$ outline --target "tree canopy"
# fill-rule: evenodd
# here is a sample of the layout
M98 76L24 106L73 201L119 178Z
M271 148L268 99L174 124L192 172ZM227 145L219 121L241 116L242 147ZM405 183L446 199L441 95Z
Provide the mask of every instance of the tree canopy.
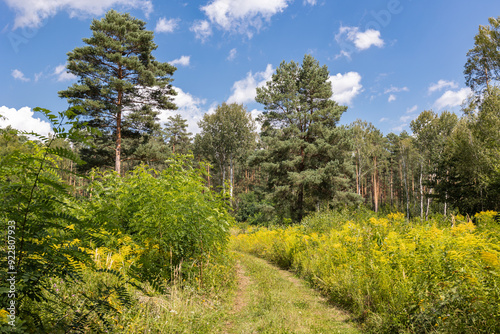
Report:
M78 82L67 89L59 92L59 96L67 99L71 106L83 106L82 120L87 121L90 126L100 129L103 135L95 140L95 147L87 147L82 150L82 157L89 162L89 166L98 165L109 165L114 155L114 170L121 174L122 149L122 139L126 138L137 141L147 141L152 132L158 129L157 117L159 109L176 109L175 105L172 101L172 96L176 94L171 84L175 67L167 63L157 62L151 53L158 47L153 41L153 32L145 29L145 22L135 18L128 13L122 14L111 9L101 20L94 19L91 25L92 37L83 39L85 46L76 48L68 54L68 71L78 77ZM136 143L129 143L126 152L127 158L133 156Z
M263 150L257 150L252 162L261 163L268 176L267 185L270 197L281 218L290 218L294 221L300 221L306 212L313 210L323 204L333 203L333 201L347 203L353 201L356 196L351 192L349 178L352 172L352 166L349 156L351 148L351 141L345 128L336 126L342 114L348 108L339 105L331 99L333 93L329 77L329 71L310 55L306 55L301 65L293 61L288 63L282 62L265 86L257 89L256 101L264 105L265 111L262 117L263 129L261 136L263 143Z

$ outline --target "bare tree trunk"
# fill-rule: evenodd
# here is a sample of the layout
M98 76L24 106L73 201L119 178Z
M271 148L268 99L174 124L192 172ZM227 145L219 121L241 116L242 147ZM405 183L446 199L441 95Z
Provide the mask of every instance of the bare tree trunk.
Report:
M407 220L409 220L409 213L410 215L409 208L409 191L407 182L406 167L406 163L404 157L404 155L402 155L403 171L403 176L406 193L406 206L407 216Z
M225 169L225 165L222 165L222 180L223 190L223 194L225 194L225 175L226 171Z
M431 197L428 197L427 200L427 205L425 217L426 222L428 220L428 216L429 216L431 200L432 200ZM433 190L432 187L429 192L429 195L432 194Z
M231 155L230 160L230 198L232 202L233 196L234 178L233 163L233 158Z

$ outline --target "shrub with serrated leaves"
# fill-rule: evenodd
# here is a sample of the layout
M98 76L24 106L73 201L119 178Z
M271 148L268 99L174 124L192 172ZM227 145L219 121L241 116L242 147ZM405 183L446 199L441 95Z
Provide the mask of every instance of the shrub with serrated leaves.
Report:
M2 284L0 299L2 311L2 329L23 333L57 333L80 332L89 327L105 327L103 314L114 309L104 302L113 294L123 296L119 301L127 302L123 290L123 282L109 286L92 296L88 296L81 292L76 293L82 305L77 306L58 294L58 289L54 285L54 281L63 281L76 287L82 284L85 272L92 272L95 268L90 256L80 245L99 242L99 230L94 220L79 219L74 213L79 204L71 194L70 186L63 182L60 175L72 171L63 170L58 163L63 159L80 162L72 150L53 146L54 140L82 141L84 130L91 133L93 129L77 127L76 122L63 123L65 117L72 118L75 114L74 110L69 110L56 116L46 109L36 108L35 111L43 112L53 125L54 134L49 138L32 133L21 133L37 139L24 141L22 147L13 146L12 150L3 152L0 162L0 199L1 247L2 255L0 267L0 280L6 282L7 278L15 280L15 296L8 294L10 286ZM15 302L15 327L5 322L7 313L14 313L5 309ZM19 132L12 130L4 130L1 134L10 138L6 140L16 140ZM57 310L57 312L45 312L44 309ZM116 272L107 273L116 276Z
M111 172L93 174L94 181L90 184L92 199L85 210L86 214L99 220L99 225L120 229L124 234L128 234L141 250L129 256L135 256L137 260L132 269L140 276L152 281L157 278L170 279L173 269L182 264L184 273L195 270L203 275L203 265L210 256L224 252L229 234L229 224L232 219L222 198L205 186L203 177L204 169L193 169L190 156L179 156L167 162L168 167L159 172L144 165L138 167L121 177Z

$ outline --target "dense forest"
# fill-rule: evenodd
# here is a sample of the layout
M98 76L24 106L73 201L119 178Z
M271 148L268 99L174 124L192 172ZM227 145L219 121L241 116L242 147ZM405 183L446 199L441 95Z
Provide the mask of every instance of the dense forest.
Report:
M256 100L265 111L254 120L243 104L221 103L198 123L200 130L195 136L187 131L187 120L179 113L161 125L158 120L160 110L175 110L173 82L176 67L154 59L154 36L140 19L111 10L101 19L92 21L90 37L83 39L84 45L69 52L67 70L78 78L76 83L57 94L71 106L59 114L38 107L52 123L54 133L48 137L1 128L0 163L2 242L1 280L10 283L2 287L2 327L5 332L32 333L143 333L211 333L220 316L217 306L235 286L235 258L231 249L252 253L299 273L344 308L354 313L366 332L494 332L499 330L499 253L500 164L500 18L489 18L489 26L480 26L464 65L465 82L474 92L464 103L460 115L447 111L424 110L410 123L411 133L384 134L371 123L359 119L349 125L341 125L342 114L348 109L332 99L330 71L309 54L299 62L283 60L264 87L257 88ZM196 315L191 318L174 318L176 302ZM435 269L435 275L421 276L412 259ZM436 236L443 253L437 254L430 240ZM413 282L397 281L396 277L416 277ZM444 320L454 312L457 320L452 324ZM334 277L323 268L336 268ZM416 299L429 304L427 312ZM416 246L410 240L428 240ZM376 283L365 281L369 277L380 279ZM210 299L212 308L201 308ZM401 262L387 263L397 257Z

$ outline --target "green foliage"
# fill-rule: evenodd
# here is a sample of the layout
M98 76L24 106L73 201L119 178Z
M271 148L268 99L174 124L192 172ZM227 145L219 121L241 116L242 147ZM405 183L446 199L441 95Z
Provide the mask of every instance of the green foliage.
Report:
M259 225L264 226L270 223L273 219L273 207L264 199L260 197L258 193L254 192L247 193L243 193L239 195L238 207L236 211L235 219L240 222L245 222L254 225Z
M294 62L282 62L264 88L257 88L256 101L263 104L266 110L262 116L263 126L261 136L264 149L256 151L251 160L252 165L261 165L267 175L267 188L269 199L273 205L280 220L290 218L294 221L300 221L305 214L323 205L342 205L358 200L357 196L351 192L351 182L352 168L350 156L351 142L347 130L343 127L336 127L340 117L347 107L340 106L331 99L332 91L327 66L321 66L311 55L305 55L301 66Z
M465 65L464 73L467 85L476 91L480 93L486 89L494 82L500 81L500 16L496 19L492 17L489 20L490 26L480 26L478 34L474 37L474 48L470 49L467 54L467 61Z
M191 137L192 133L187 132L187 121L181 117L181 115L177 114L174 116L169 116L168 121L165 125L165 129L166 137L173 153L176 154L188 154L191 150Z
M21 148L14 146L0 158L0 219L2 226L2 250L3 256L0 271L0 278L5 283L7 278L15 280L15 297L8 297L9 286L2 286L1 303L2 307L15 300L16 326L17 330L23 332L65 332L70 329L77 331L88 325L92 318L109 309L106 304L102 304L104 296L100 294L91 297L80 293L79 298L87 305L81 309L85 317L66 317L59 319L41 312L41 304L52 308L57 304L63 315L72 313L75 307L54 293L51 280L64 281L74 285L83 279L83 267L93 268L90 256L78 245L90 242L90 236L97 227L90 221L82 220L73 213L78 204L70 194L72 189L60 179L61 168L57 164L64 158L78 163L78 159L71 150L60 147L52 147L53 141L64 139L78 141L82 139L82 129L74 122L70 122L68 131L64 130L65 125L63 118L74 116L75 110L71 109L57 117L47 110L39 108L35 110L44 113L54 126L54 135L48 138L31 133L24 134L36 137L40 142L28 141ZM6 132L3 136L14 136Z
M153 40L153 32L145 29L146 23L129 15L110 10L101 21L94 19L91 26L92 37L83 39L85 46L76 48L68 54L68 71L79 78L78 82L67 89L59 92L59 97L67 99L70 105L83 107L79 113L90 126L101 130L104 136L94 137L93 146L84 145L81 150L82 157L88 162L87 169L94 167L110 167L115 162L115 171L121 172L122 148L125 157L139 159L135 154L137 147L145 145L159 128L157 121L158 109L176 109L171 97L176 94L171 85L171 77L176 69L172 65L156 61L152 54L157 47Z
M143 251L139 255L136 266L137 273L142 277L150 279L161 277L167 280L172 275L171 268L181 264L202 270L202 264L206 259L223 251L226 245L231 219L223 200L204 186L202 170L193 169L190 158L180 156L168 162L168 167L159 172L140 166L129 172L122 178L112 173L96 174L91 185L92 200L85 209L86 215L96 217L103 228L114 227L130 235Z
M238 159L248 153L247 152L255 147L256 141L255 124L247 110L241 104L233 103L231 104L223 103L218 106L213 114L205 114L199 124L201 133L195 137L195 150L198 156L208 160L218 167L220 178L220 186L225 193L227 177L227 170L229 167L229 195L232 200L234 185L234 167Z

